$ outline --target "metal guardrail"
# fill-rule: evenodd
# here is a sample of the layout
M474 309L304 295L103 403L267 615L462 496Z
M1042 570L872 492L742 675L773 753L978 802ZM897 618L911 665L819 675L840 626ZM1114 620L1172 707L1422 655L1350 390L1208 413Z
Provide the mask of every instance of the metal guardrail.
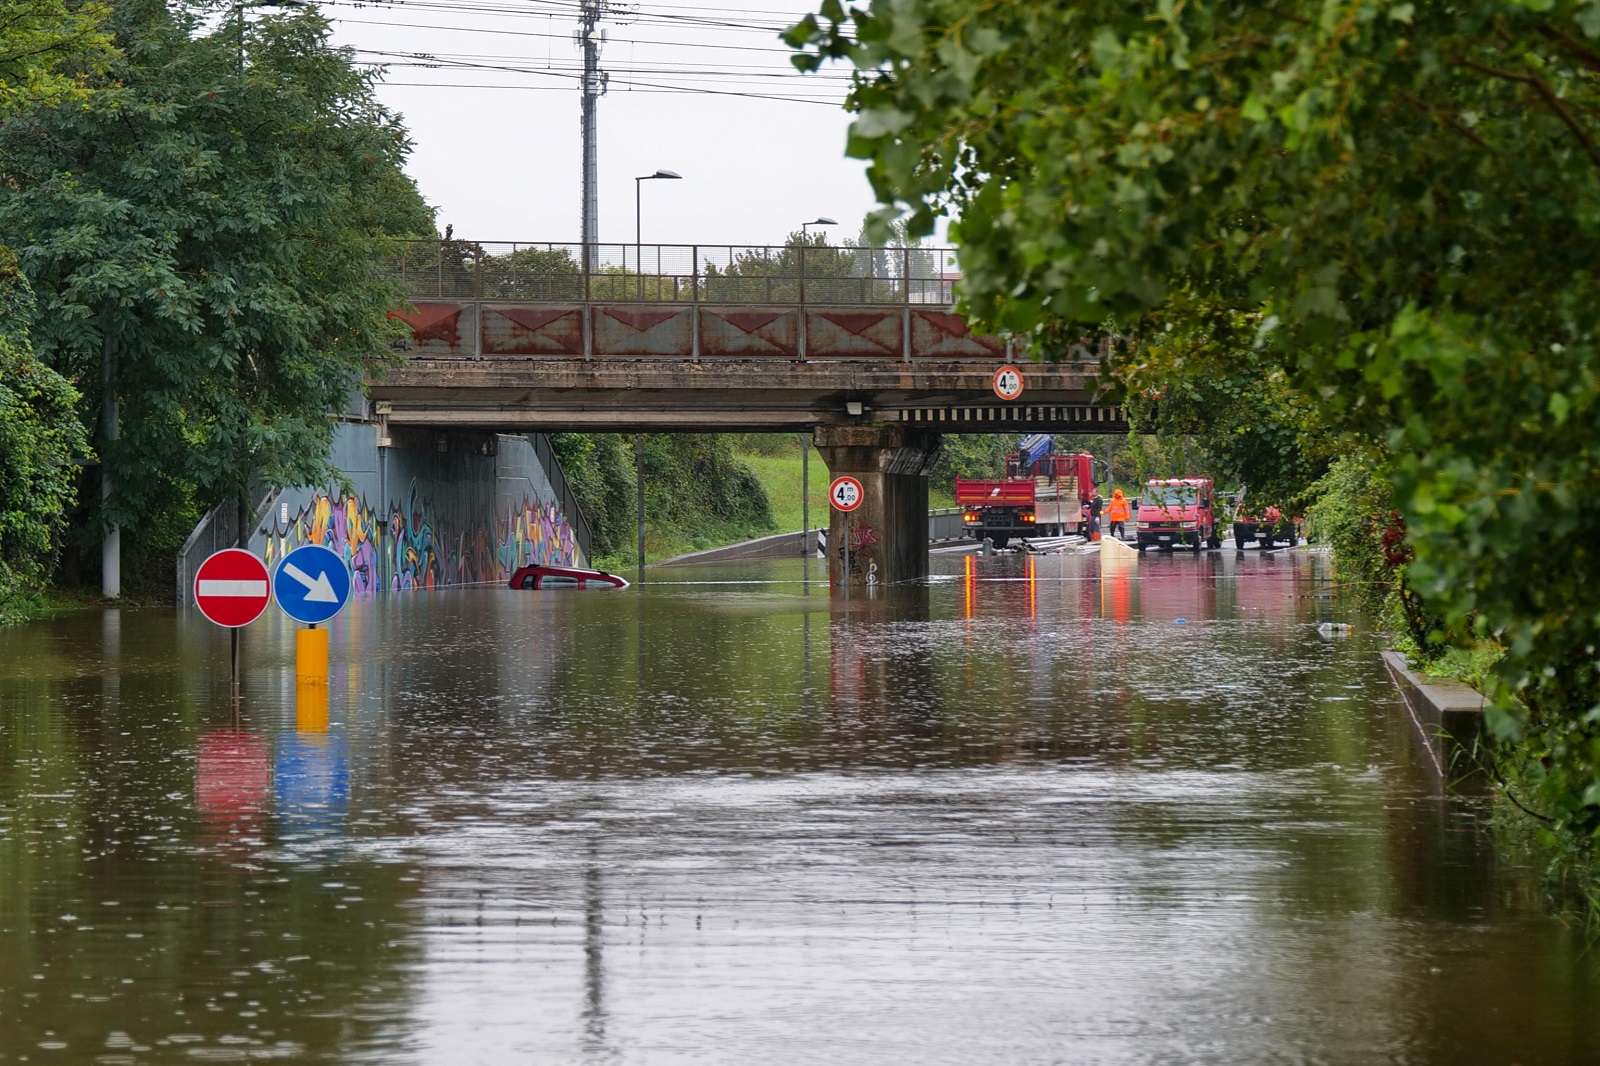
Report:
M421 240L400 242L387 267L412 299L704 303L724 305L950 306L957 277L954 249L941 247L880 248L808 245L770 246L576 244Z
M179 551L176 560L176 602L179 607L193 606L192 588L195 572L204 560L218 550L239 546L238 503L237 499L227 499L215 505L204 514ZM252 494L251 538L256 535L262 522L280 495L276 490L257 489Z
M966 529L963 517L965 509L956 507L932 509L928 513L929 527L929 539L931 543L946 542L971 538L971 533Z

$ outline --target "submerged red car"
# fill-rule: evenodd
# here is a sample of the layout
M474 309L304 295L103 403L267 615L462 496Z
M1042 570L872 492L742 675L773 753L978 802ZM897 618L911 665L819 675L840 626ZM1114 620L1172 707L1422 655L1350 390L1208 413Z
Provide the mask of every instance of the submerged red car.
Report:
M509 587L513 589L548 590L619 589L629 587L629 582L624 578L598 570L544 565L520 567L511 577Z

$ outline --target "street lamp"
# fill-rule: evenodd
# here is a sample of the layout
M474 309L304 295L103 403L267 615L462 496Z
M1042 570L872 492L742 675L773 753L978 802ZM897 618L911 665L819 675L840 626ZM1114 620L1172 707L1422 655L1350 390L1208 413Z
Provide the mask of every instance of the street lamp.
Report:
M825 226L838 225L837 221L827 216L821 216L810 222L802 223L802 236L804 240L807 235L807 228L812 225Z
M636 435L637 554L638 564L637 581L642 585L644 581L645 553L645 529L643 453L643 433ZM642 242L642 181L659 179L681 180L682 175L670 170L658 169L650 175L636 176L636 267L638 275L638 298L643 301Z
M636 185L636 267L638 274L638 289L639 299L643 300L642 243L642 181L647 180L665 179L681 180L683 176L671 170L657 169L653 174L635 177Z
M803 308L805 301L805 282L806 278L805 251L808 241L807 228L812 225L823 226L838 225L837 221L827 216L818 216L816 219L802 224L802 242L797 250L798 262L800 302Z

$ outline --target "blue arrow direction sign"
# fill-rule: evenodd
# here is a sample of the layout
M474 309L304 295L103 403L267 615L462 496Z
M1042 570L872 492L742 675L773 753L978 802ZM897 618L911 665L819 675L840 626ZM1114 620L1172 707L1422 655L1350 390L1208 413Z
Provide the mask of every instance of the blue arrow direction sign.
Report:
M346 564L336 552L319 545L305 545L290 552L279 565L273 576L274 598L279 606L291 619L313 626L331 619L341 611L350 598L351 576Z

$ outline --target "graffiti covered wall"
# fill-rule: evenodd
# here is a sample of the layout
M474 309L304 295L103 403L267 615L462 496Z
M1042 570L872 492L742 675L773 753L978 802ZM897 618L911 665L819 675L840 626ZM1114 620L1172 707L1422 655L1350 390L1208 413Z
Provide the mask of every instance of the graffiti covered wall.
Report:
M517 567L532 564L585 565L577 538L531 445L525 437L493 434L398 433L386 457L378 452L374 426L351 424L339 426L332 459L350 485L287 491L280 496L258 532L256 546L271 567L289 551L304 544L320 544L337 552L349 563L357 594L505 582Z

